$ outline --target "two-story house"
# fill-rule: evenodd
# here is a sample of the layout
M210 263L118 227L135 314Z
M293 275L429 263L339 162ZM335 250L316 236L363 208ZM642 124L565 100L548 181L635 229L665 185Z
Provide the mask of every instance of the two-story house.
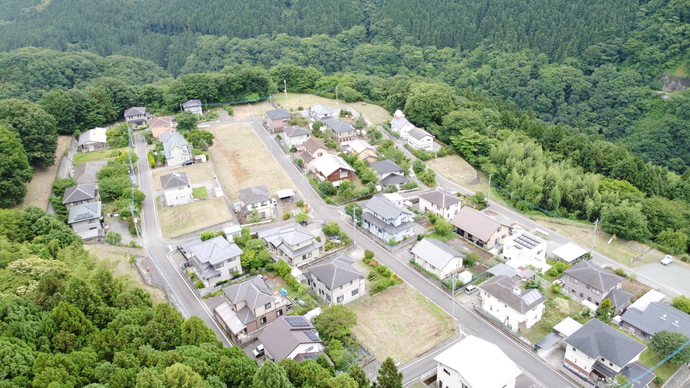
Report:
M366 163L370 163L377 160L377 149L366 141L360 139L356 139L348 142L343 142L341 145L344 151L348 153L357 157L357 159L362 161Z
M545 311L545 298L538 289L521 289L510 277L503 275L493 277L479 286L480 291L479 295L482 309L507 327L516 332L521 332L531 327L541 319Z
M265 121L267 127L274 133L282 132L285 127L288 126L288 123L291 118L291 114L287 110L281 109L275 109L266 112Z
M365 294L365 281L363 275L353 266L354 260L346 254L337 254L332 257L326 259L309 267L304 274L308 287L320 297L326 304L344 304L356 299Z
M374 169L382 186L387 187L393 185L400 189L402 185L410 180L410 179L404 176L404 170L396 163L390 159L384 159L386 160L377 161L370 163L370 167Z
M69 209L68 220L68 224L74 232L78 235L85 241L99 241L103 239L104 235L104 228L101 201L89 202L73 206Z
M107 129L103 128L97 127L80 134L78 141L78 147L83 153L104 150L107 148L107 137L106 133Z
M275 216L274 205L271 195L267 186L265 185L256 186L239 190L239 198L241 205L241 210L243 215L247 216L255 211L260 218L265 219L271 219Z
M339 185L341 181L346 180L354 181L355 171L342 157L330 154L327 154L314 161L313 166L314 174L322 181L331 181L335 186Z
M287 126L283 128L284 133L283 137L285 145L289 148L292 147L296 147L301 145L310 139L311 135L308 129L302 127L296 126Z
M188 111L198 115L202 115L203 113L202 109L203 105L201 101L197 99L191 99L181 104L181 109L184 111Z
M145 123L151 116L147 111L145 107L133 107L125 110L124 115L125 120L128 124L141 125Z
M68 211L73 206L91 202L95 202L100 200L99 198L97 186L94 184L78 184L78 185L69 187L64 191L63 198L63 203Z
M165 116L159 117L152 118L148 120L148 126L151 131L154 138L159 138L159 136L165 133L174 132L176 131L176 125L171 116Z
M275 254L276 260L283 259L291 265L296 267L303 266L317 259L321 256L321 245L313 234L297 222L291 222L287 224L279 226L259 232L258 237L266 241L268 250Z
M564 366L571 371L592 382L610 382L613 377L619 374L625 375L629 379L633 378L637 380L635 387L644 387L656 377L650 372L646 374L640 373L648 370L639 361L641 353L645 350L646 346L631 338L597 319L592 319L564 340L567 346L564 357ZM630 371L638 371L634 374Z
M323 121L334 117L334 113L331 108L321 104L319 104L309 108L309 116L312 121Z
M545 272L551 267L546 261L546 251L547 245L546 241L526 231L520 231L508 237L504 243L502 256L506 260L508 265L516 269L520 267L526 268L530 265L538 268Z
M393 118L390 122L391 129L399 135L402 140L407 140L408 136L408 132L412 129L417 127L407 120L405 116L401 110L396 110L393 116Z
M186 204L193 201L192 189L188 178L186 172L173 172L173 173L160 176L162 190L164 193L165 204L168 206L176 206Z
M462 269L464 254L458 251L444 243L438 240L430 238L424 238L415 245L410 251L413 255L415 263L419 265L425 270L435 275L440 279L444 279L452 274L457 273Z
M229 280L242 271L240 255L244 253L236 244L228 242L223 236L217 236L213 238L205 241L198 239L177 247L189 264L196 270L197 275L206 286L212 286L220 282Z
M163 146L163 150L167 166L176 166L193 159L192 146L187 141L181 133L177 132L170 132L159 135L159 139Z
M313 171L314 162L323 156L328 154L328 150L326 146L319 140L313 137L312 137L300 145L295 147L298 151L303 162L304 168L309 171Z
M407 144L413 149L429 151L433 151L434 137L426 131L422 129L414 127L408 131Z
M271 290L261 276L256 276L230 286L223 290L224 297L227 305L215 311L224 327L232 336L235 344L243 344L250 341L258 335L258 330L273 322L281 316L286 316L292 311L293 307L289 299L277 292Z
M462 237L482 247L486 247L490 249L498 246L503 243L509 232L510 228L494 219L468 206L464 206L459 211L457 215L452 219L451 223L455 228L456 232Z
M305 316L281 316L274 322L264 329L264 330L259 336L259 340L264 346L266 359L268 359L278 362L283 359L293 359L299 362L304 359L310 358L314 358L323 353L325 347L312 323Z
M325 125L333 131L335 137L335 141L339 144L346 142L351 141L355 139L355 129L348 123L340 121L336 119L328 119L324 121Z
M383 196L373 196L365 205L362 214L362 226L367 229L373 234L387 242L392 241L399 241L414 234L414 226L413 213L405 209L396 206Z
M624 298L611 298L612 292L619 290L618 292L626 292L619 289L622 287L623 278L608 271L598 266L587 260L582 260L564 272L563 281L563 291L568 293L572 297L581 301L586 301L598 306L605 299L609 298L613 306L618 308L617 303L622 303ZM633 294L628 293L629 297L623 303L628 303Z
M419 210L425 214L429 212L433 213L443 218L448 221L451 221L459 212L462 205L460 198L447 192L444 190L437 188L436 189L423 193L419 195Z

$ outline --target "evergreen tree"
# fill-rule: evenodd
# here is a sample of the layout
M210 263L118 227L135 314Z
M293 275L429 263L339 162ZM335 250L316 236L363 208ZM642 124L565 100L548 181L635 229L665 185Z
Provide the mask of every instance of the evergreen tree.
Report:
M295 388L290 382L284 369L277 364L270 360L268 360L255 372L253 380L252 388Z
M377 380L375 384L375 388L402 388L402 373L398 371L397 367L391 357L388 357L383 363L380 368Z

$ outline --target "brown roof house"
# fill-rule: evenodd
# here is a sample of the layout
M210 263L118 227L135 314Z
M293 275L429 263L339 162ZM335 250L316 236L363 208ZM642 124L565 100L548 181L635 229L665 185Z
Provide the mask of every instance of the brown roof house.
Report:
M304 164L304 168L309 171L313 171L313 166L315 161L320 158L328 154L328 150L326 146L319 140L313 137L312 137L300 145L296 147L299 152Z
M563 291L568 293L573 298L588 302L595 308L605 299L609 298L612 304L617 310L621 310L629 305L632 295L626 291L620 290L622 284L623 278L608 271L594 264L587 260L583 260L566 270L562 279L564 282L563 287Z
M302 266L314 261L321 256L321 244L316 241L316 237L304 227L296 222L286 224L259 232L258 237L266 241L268 249L277 255L277 260L283 259L293 266Z
M235 343L240 345L250 341L258 335L258 330L273 322L279 317L287 315L292 311L293 307L290 301L278 292L274 292L270 289L261 276L256 276L232 285L223 290L225 302L213 311L226 331L231 334Z
M266 327L258 337L260 342L264 345L266 359L270 359L277 362L283 359L293 359L297 361L310 358L314 358L323 353L325 346L311 322L303 316L281 316L274 322Z
M522 289L516 284L512 278L504 275L500 275L492 278L478 286L480 290L479 297L483 311L491 315L497 320L510 329L515 332L521 332L530 328L541 319L545 311L545 298L538 289Z
M493 248L501 244L507 236L509 231L509 227L501 223L473 208L466 206L461 208L457 215L453 218L451 222L460 236L482 247Z
M265 121L266 125L271 131L275 133L282 132L284 127L288 126L288 123L291 118L291 114L287 110L281 109L275 109L266 112Z
M94 184L79 184L79 185L68 187L64 192L63 199L63 203L68 210L73 206L91 202L99 201L99 198L97 186Z
M337 254L311 266L307 270L304 274L309 288L328 304L342 304L347 303L360 297L365 294L365 283L364 276L353 266L354 260L346 254Z
M158 138L162 134L176 131L176 125L173 120L172 116L165 116L163 117L158 117L152 118L148 120L148 126L151 131L154 138Z
M419 195L419 210L424 213L432 212L448 221L452 220L459 212L461 207L461 199L458 197L438 188Z
M355 171L342 157L330 154L327 154L316 160L313 164L314 172L321 181L329 181L338 186L342 180L348 180L353 181Z

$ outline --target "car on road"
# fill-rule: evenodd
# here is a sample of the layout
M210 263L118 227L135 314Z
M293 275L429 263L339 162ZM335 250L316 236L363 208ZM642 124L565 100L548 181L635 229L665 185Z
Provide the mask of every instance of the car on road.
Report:
M659 262L662 264L667 266L674 261L674 259L671 255L667 255Z
M262 357L264 354L265 353L263 344L259 344L253 351L253 353L256 359L257 358Z
M477 291L479 289L474 285L469 285L465 287L465 291L467 294L471 294Z

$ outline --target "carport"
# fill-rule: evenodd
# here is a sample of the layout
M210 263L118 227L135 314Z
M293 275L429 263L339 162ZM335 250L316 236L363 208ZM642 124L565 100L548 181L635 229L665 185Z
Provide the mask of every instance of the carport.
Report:
M536 352L541 349L548 349L555 345L562 340L562 337L555 333L549 333L535 344L534 344L533 348Z

